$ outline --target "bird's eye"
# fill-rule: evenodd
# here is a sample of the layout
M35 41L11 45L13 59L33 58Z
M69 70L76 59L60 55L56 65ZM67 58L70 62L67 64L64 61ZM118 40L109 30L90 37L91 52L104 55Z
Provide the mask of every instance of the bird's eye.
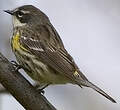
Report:
M23 12L19 11L18 10L17 15L20 19L24 14Z

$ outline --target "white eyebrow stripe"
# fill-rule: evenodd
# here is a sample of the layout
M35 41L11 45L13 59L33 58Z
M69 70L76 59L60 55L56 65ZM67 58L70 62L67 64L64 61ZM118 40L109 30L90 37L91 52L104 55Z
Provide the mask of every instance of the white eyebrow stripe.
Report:
M21 12L23 12L25 14L30 13L30 11L21 10Z
M14 12L18 11L18 8L17 8L12 11Z

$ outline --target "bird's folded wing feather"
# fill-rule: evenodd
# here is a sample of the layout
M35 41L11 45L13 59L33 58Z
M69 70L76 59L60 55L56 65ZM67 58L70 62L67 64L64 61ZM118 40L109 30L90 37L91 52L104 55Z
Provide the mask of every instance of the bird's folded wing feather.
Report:
M41 61L55 70L60 74L65 76L71 80L71 81L76 82L78 78L76 77L80 76L79 77L81 80L87 79L86 78L83 74L78 72L78 75L78 76L77 75L73 73L79 70L78 69L72 58L67 52L64 48L63 43L62 45L62 41L61 43L59 36L57 36L58 38L53 38L56 37L56 35L52 34L54 35L51 36L51 32L48 34L42 34L42 32L48 31L50 30L48 29L47 31L46 29L42 28L42 31L38 34L38 39L34 39L34 38L29 36L29 37L24 38L24 36L22 37L21 37L20 41L22 45L26 48L39 60L41 60ZM55 41L51 43L50 41L46 40L46 41L41 39L44 38L42 39L47 38L48 38L51 37L52 37ZM50 35L48 36L50 37L47 36L42 36L44 35ZM24 35L26 36L28 35ZM59 42L60 41L60 44ZM44 29L44 31L43 30Z

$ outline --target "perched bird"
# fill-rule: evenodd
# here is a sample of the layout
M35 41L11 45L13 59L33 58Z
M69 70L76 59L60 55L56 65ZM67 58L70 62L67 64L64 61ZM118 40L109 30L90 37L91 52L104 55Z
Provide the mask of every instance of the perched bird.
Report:
M8 10L4 11L12 15L13 21L13 36L11 42L11 46L14 53L18 62L22 66L25 71L32 79L41 84L49 85L52 84L63 84L70 83L79 85L81 87L83 86L92 88L93 89L104 96L108 99L114 103L116 103L116 101L102 90L88 80L82 72L81 72L71 56L70 55L65 48L61 39L59 35L51 23L49 19L42 11L35 7L31 5L25 5L12 10Z

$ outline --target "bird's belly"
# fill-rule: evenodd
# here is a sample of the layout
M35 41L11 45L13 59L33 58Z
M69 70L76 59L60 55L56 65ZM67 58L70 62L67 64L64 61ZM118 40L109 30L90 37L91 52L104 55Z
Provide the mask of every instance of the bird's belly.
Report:
M68 80L70 79L68 79L64 76L63 76L59 73L54 70L40 61L36 60L32 62L37 63L35 64L40 66L36 66L36 69L35 67L37 74L38 72L38 74L40 78L39 77L39 82L44 83L59 84L63 84L71 82ZM43 80L40 80L41 79Z
M17 60L20 64L21 65L27 69L24 69L25 72L35 81L37 81L37 83L43 83L47 84L45 83L58 84L63 84L70 83L70 80L64 76L63 76L59 73L57 72L53 69L43 63L39 60L34 57L36 56L33 56L30 54L20 50L21 51L16 51L15 54ZM26 59L28 60L25 60Z

